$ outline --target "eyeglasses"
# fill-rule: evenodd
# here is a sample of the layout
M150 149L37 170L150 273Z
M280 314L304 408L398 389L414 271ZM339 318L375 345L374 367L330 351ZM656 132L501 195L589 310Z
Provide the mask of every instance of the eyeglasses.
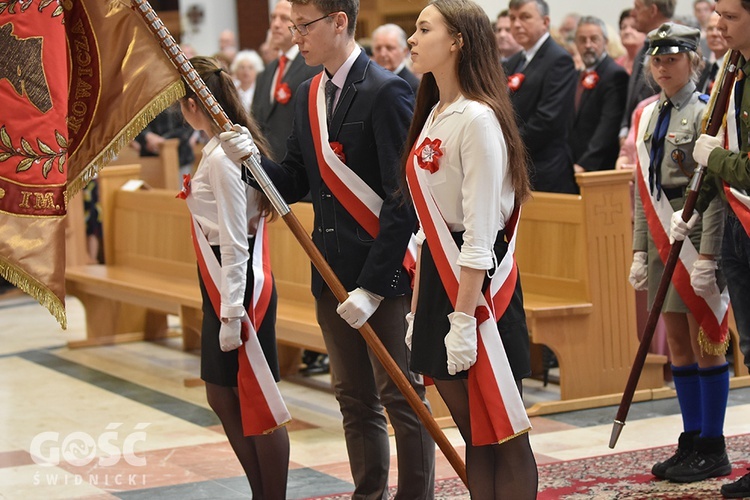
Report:
M312 21L298 25L293 24L290 26L288 28L290 32L293 37L297 34L304 37L308 35L309 31L308 27L313 24L319 21L327 18L339 12L332 12Z

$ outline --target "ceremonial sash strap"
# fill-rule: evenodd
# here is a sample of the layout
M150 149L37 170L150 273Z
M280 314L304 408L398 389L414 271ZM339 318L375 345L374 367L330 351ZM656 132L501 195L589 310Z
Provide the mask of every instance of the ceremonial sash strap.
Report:
M750 235L750 198L745 191L732 187L724 181L723 184L724 191L731 208L741 223L747 234ZM737 121L737 108L735 100L734 86L730 96L726 120L726 130L727 146L728 150L737 153L741 151L740 145L738 141L739 133L739 129Z
M506 225L505 232L509 240L508 251L499 264L489 286L478 302L475 314L477 321L477 361L469 370L469 399L471 423L472 444L476 446L501 443L530 430L531 425L513 376L496 322L504 313L514 293L518 275L514 254L516 238L516 226L520 210L517 208ZM460 252L427 185L425 170L418 167L414 147L411 153L412 161L407 162L407 178L410 191L441 280L454 307L458 293L460 267L456 264Z
M383 203L383 199L360 177L339 158L330 145L326 118L325 83L322 72L312 78L309 95L308 107L313 143L322 179L348 213L352 215L359 225L363 227L372 238L376 238L379 232L379 216ZM417 246L416 239L412 235L402 264L412 277L416 266L416 256Z
M252 263L254 280L252 302L241 319L243 344L238 348L238 389L243 429L245 436L266 434L289 422L291 418L268 365L257 337L257 329L262 323L269 304L273 286L271 274L267 232L265 221L261 216L252 251ZM196 219L192 216L192 235L200 273L216 314L220 319L221 296L219 287L221 282L221 267Z
M702 331L700 340L702 349L710 353L723 352L728 333L727 316L729 297L726 287L720 294L705 299L695 294L690 281L690 273L699 254L689 238L686 238L671 280L672 284L697 321ZM644 110L637 125L637 152L638 164L636 181L650 233L663 263L667 260L671 246L669 240L669 228L671 217L674 211L666 195L657 200L657 191L651 194L648 187L648 167L650 159L648 149L643 139L652 115L658 101L648 105Z

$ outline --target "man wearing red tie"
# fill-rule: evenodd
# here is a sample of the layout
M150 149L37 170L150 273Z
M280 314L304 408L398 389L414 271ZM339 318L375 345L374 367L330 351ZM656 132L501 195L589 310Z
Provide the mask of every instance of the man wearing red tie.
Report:
M575 172L613 169L619 152L619 141L618 136L627 93L628 73L605 52L608 38L607 28L601 20L591 15L580 19L575 33L574 41L585 66L579 77L575 98L575 114L572 121L569 136L569 143L572 152Z
M321 68L307 66L303 58L299 56L299 48L293 41L288 28L291 23L291 4L285 0L279 0L270 15L270 42L275 50L281 53L280 57L269 64L257 78L256 89L251 108L252 114L269 143L273 157L277 161L283 160L286 150L286 142L292 130L293 113L297 87L303 82L320 72Z

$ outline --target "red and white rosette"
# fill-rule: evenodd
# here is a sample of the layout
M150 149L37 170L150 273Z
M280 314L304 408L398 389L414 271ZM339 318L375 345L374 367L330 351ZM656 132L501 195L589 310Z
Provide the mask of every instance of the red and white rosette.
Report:
M522 73L516 73L509 76L507 81L508 87L512 92L516 92L521 86L526 76Z

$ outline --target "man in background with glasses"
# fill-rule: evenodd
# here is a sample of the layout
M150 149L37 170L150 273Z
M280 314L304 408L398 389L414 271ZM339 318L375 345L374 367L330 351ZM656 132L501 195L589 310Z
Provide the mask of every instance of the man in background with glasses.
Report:
M291 34L308 66L323 65L326 70L299 87L292 130L284 160L279 164L262 157L262 165L288 203L296 202L310 190L315 217L312 239L349 293L349 298L340 305L317 271L313 270L312 291L316 299L317 316L329 354L334 391L340 407L355 490L352 499L388 499L389 443L384 406L394 430L398 456L398 499L433 499L435 444L402 394L356 330L368 322L426 405L425 393L421 378L409 371L409 354L404 341L407 328L405 318L410 309L411 292L407 250L417 219L410 205L405 203L399 190L400 157L413 111L413 94L407 82L372 62L354 40L359 0L292 0ZM233 161L258 153L248 132L223 132L221 145Z

